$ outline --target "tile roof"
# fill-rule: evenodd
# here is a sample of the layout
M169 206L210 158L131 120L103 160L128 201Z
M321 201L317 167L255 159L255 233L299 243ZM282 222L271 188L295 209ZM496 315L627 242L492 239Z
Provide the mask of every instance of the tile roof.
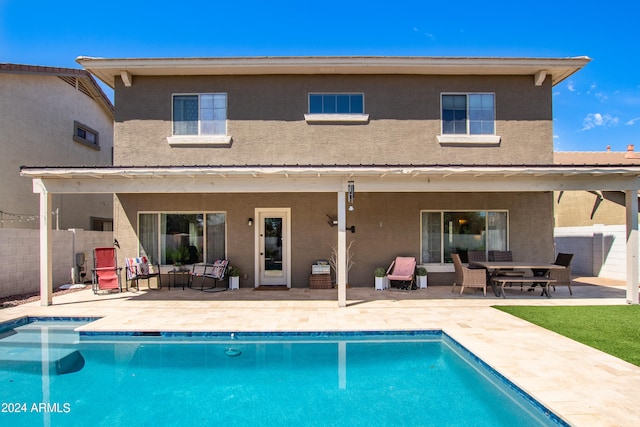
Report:
M609 150L600 152L554 152L554 163L557 165L640 165L640 152L634 152L634 145L629 145L626 152L614 152Z

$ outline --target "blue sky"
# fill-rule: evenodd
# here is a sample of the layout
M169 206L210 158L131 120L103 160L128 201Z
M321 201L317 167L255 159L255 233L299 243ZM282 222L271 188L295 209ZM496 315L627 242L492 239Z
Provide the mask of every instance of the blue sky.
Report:
M455 2L413 1L347 1L324 0L319 2L284 1L152 1L59 3L54 1L0 0L0 62L80 68L74 59L81 55L112 58L155 57L326 55L551 57L589 56L593 60L584 69L554 88L554 146L557 151L604 151L608 145L615 151L624 151L629 143L640 149L640 1L612 0L607 2L542 0L530 2L496 1L484 2L461 0Z

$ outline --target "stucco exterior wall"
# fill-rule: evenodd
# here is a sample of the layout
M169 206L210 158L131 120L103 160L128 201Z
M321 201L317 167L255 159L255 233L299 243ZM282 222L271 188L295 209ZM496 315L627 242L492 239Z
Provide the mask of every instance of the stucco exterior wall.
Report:
M590 226L598 224L611 225L624 225L626 222L626 207L605 199L597 204L598 196L592 193L585 191L566 191L564 192L554 192L554 201L555 209L554 211L556 227L569 227Z
M0 211L23 215L20 222L17 217L5 215L0 228L38 228L39 198L32 190L32 180L19 176L19 169L21 165L34 166L111 165L112 160L113 138L113 121L110 115L93 100L56 76L24 74L0 73L0 193ZM89 217L112 218L112 195L88 195L76 196L54 195L52 210L59 212L59 229L76 228L90 229ZM74 120L99 132L100 151L73 141ZM54 216L54 229L57 220Z
M135 77L132 87L123 87L121 80L116 78L115 165L292 164L547 164L553 161L551 94L549 78L540 88L534 85L530 76L316 76L249 76ZM441 132L440 96L442 92L495 92L496 114L496 133L501 136L501 145L491 147L441 146L436 139ZM232 145L217 147L170 147L166 138L172 134L172 94L227 92L228 135L232 137ZM364 92L366 113L370 115L369 123L362 124L311 124L304 121L309 92Z
M420 260L420 214L422 210L475 210L506 209L509 213L510 248L515 258L552 262L554 257L552 213L553 209L552 192L539 193L451 193L356 193L355 210L347 213L347 226L356 225L356 233L347 232L347 243L354 241L352 248L356 264L349 273L349 285L354 286L373 286L373 272L376 267L387 267L396 256L414 256ZM151 194L141 195L117 194L115 206L115 236L121 244L121 257L138 255L137 224L137 213L141 211L182 212L224 211L227 215L227 257L234 266L238 266L246 278L241 277L240 287L254 286L254 228L247 225L247 219L254 216L254 208L291 207L292 287L307 287L312 264L317 260L330 258L331 246L337 242L337 228L329 225L327 215L335 215L337 210L336 193L304 193L262 194ZM453 273L430 274L430 284L451 285Z

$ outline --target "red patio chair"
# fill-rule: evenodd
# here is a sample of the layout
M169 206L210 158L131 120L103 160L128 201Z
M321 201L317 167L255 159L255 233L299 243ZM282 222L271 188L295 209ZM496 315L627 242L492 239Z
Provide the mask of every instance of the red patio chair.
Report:
M93 290L96 295L99 291L106 290L114 290L116 289L122 292L121 281L120 275L122 268L117 266L116 247L99 247L94 249L94 268L92 269L93 277Z

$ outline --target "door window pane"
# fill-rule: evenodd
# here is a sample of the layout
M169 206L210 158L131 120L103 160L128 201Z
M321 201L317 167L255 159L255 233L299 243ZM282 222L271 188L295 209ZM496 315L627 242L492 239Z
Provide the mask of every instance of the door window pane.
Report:
M282 272L282 267L283 255L282 251L283 225L283 218L273 217L275 218L265 218L264 221L264 250L265 254L264 269L266 275Z

